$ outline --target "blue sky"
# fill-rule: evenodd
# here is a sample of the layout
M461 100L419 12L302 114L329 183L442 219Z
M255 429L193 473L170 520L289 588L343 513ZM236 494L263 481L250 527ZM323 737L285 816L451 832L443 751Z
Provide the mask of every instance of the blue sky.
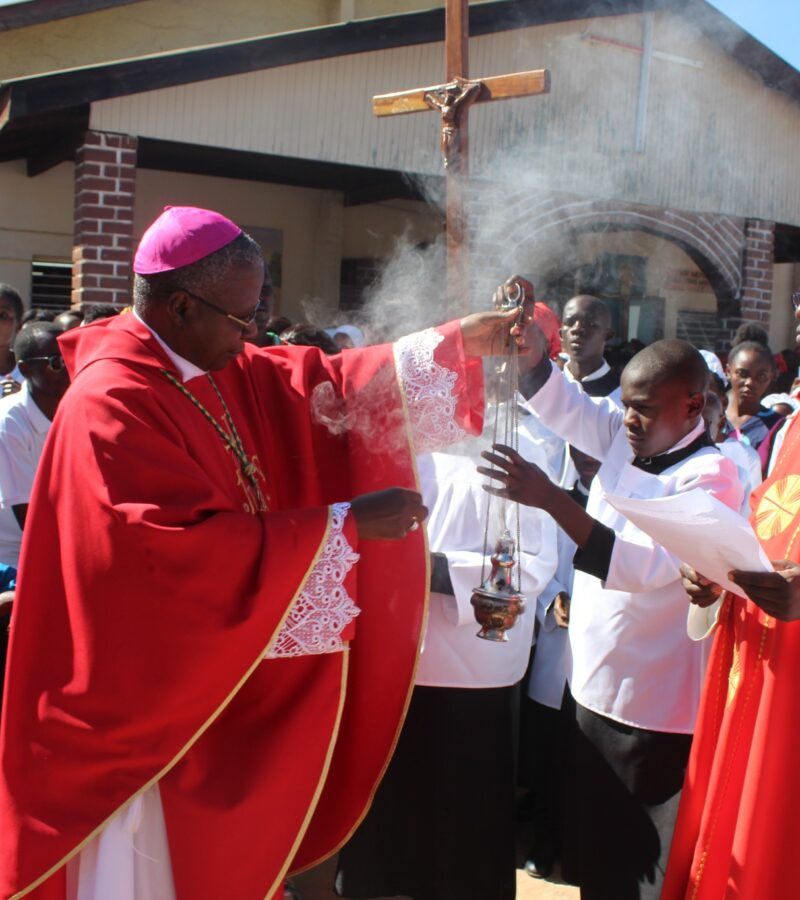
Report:
M707 0L714 6L796 68L800 70L800 0Z

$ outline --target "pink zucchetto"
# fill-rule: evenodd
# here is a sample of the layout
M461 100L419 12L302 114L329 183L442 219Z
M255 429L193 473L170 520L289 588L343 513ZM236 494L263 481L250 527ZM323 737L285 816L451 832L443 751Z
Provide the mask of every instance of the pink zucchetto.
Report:
M135 273L141 275L151 275L176 269L192 264L229 244L241 234L242 230L235 223L216 212L200 208L166 206L163 212L149 227L142 236L135 255L133 267Z

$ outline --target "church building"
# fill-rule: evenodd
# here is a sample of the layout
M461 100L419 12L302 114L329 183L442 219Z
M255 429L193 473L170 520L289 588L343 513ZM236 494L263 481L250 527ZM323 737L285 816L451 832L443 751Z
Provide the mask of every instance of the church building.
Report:
M310 314L322 324L358 320L360 306L397 246L435 247L442 237L444 172L439 144L440 115L434 111L383 118L373 116L372 96L444 82L444 0L225 0L32 0L0 8L0 281L11 282L34 306L106 301L124 306L129 300L132 250L145 227L166 204L208 206L232 218L260 241L273 274L280 311L294 319ZM609 303L620 340L683 337L710 349L724 349L741 320L760 322L776 351L794 344L790 296L800 283L800 73L703 0L491 0L470 3L469 76L475 78L547 68L550 90L540 95L474 106L469 115L470 181L465 188L471 272L467 306L488 302L492 285L517 271L534 279L539 297L557 309L575 292L595 292Z

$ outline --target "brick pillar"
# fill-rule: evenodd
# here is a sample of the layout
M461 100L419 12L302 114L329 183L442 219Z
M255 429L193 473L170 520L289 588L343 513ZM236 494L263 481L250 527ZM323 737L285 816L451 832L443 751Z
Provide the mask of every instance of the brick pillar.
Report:
M137 138L131 136L89 131L76 153L72 303L111 303L122 306L130 303L131 274Z
M755 322L769 332L773 285L774 239L775 223L759 220L747 219L744 226L744 240L742 264L742 284L740 294L740 310L738 316L724 319L721 323L720 343L722 349L728 350L734 332L742 322Z
M774 236L775 224L758 220L747 220L745 226L745 239L741 313L743 319L757 322L768 331L769 327L773 282Z

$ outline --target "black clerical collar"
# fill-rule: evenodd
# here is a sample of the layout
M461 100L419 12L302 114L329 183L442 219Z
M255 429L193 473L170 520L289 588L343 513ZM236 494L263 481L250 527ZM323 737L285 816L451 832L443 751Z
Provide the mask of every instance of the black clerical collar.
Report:
M636 467L650 474L658 474L686 459L704 447L714 447L713 443L705 430L696 439L686 446L677 450L652 457L643 458L635 457L631 463Z

